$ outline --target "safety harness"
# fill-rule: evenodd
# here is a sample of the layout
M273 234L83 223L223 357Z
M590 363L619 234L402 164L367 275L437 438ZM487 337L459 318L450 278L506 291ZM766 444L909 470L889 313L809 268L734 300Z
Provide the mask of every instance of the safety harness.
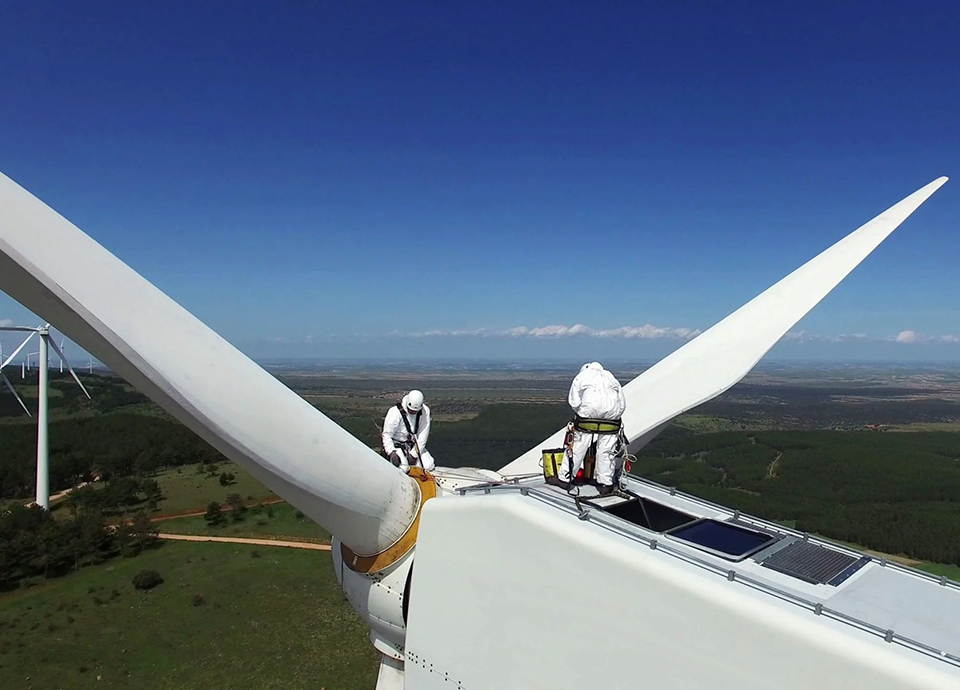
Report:
M604 419L584 418L576 415L573 421L574 429L581 432L602 435L619 434L622 424L621 420L610 420Z
M407 440L402 443L406 452L411 448L417 447L417 463L421 465L420 450L416 439L418 432L423 409L418 410L415 416L413 429L412 430L403 406L402 401L395 404L401 415L402 420L408 435Z
M592 434L591 443L585 457L584 472L592 477L596 467L598 436L605 435L617 435L620 441L615 452L618 457L626 448L626 441L622 427L622 421L618 419L614 420L591 418L586 418L575 415L570 425L574 431ZM572 455L573 437L569 431L565 444L568 453ZM588 472L586 459L592 456L595 460L593 466ZM575 478L571 476L571 484Z
M413 431L411 428L401 401L395 404L401 414L401 418L409 436L416 436L418 432L422 413L422 408L416 412Z

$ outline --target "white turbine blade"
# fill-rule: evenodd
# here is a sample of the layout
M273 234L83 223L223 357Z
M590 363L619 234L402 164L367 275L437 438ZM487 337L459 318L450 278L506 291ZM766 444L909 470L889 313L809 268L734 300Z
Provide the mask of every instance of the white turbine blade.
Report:
M414 519L420 500L416 483L298 396L77 228L0 173L0 289L32 311L57 323L60 330L226 455L337 536L360 556L382 552L400 539Z
M914 211L948 180L941 177L902 200L808 262L699 336L659 362L624 387L627 405L623 420L625 432L634 451L651 439L675 417L723 393L743 378L772 347L860 263ZM541 449L562 446L564 431L560 431L501 469L501 474L512 476L539 473Z
M37 333L34 329L30 334L13 353L5 360L0 364L0 370L7 366L23 349L29 342ZM24 329L16 329L19 330L26 330Z
M32 416L28 408L6 375L0 372L0 378L6 386L15 397L27 415L31 417Z
M60 347L56 344L54 340L50 339L49 343L62 362L66 365L69 372L75 381L79 386L88 399L92 398L65 357Z

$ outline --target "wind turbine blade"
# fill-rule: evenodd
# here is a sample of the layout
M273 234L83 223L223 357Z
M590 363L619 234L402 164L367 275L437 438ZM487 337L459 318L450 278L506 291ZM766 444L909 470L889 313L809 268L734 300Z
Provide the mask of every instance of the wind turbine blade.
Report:
M57 345L53 339L49 339L49 343L62 362L67 366L69 372L75 381L79 386L88 399L92 398L69 363L66 359L62 351L61 347Z
M36 334L37 336L37 331L33 330L30 334L12 354L5 360L0 364L0 371L8 365L23 349ZM17 330L23 330L22 328Z
M6 375L0 372L0 378L17 400L27 415L32 418L32 416L28 408Z
M666 357L623 388L628 404L622 421L633 451L651 439L675 417L723 393L743 378L772 347L949 178L941 177L920 189L885 211L805 264L696 338ZM534 474L540 471L541 449L562 446L564 431L560 431L499 470L504 475Z
M421 498L415 480L409 478L274 378L84 233L5 176L0 173L0 289L32 311L56 322L59 329L227 456L337 536L358 555L372 555L386 550L404 535L416 515Z

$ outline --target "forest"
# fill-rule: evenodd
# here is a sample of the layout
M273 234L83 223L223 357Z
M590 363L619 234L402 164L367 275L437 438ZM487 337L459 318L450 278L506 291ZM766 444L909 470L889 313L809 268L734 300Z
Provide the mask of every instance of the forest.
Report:
M157 545L158 528L141 512L129 523L122 523L110 530L103 516L98 510L79 510L69 517L58 517L36 506L13 505L0 512L0 591L10 589L34 578L38 579L59 576L89 564L94 564L119 555L135 556L144 549Z
M797 529L919 559L947 563L960 563L960 433L937 432L899 433L820 431L731 432L696 435L672 429L643 448L632 471L657 482L771 520L793 524Z
M788 523L801 530L923 560L960 564L960 432L891 432L814 430L739 431L699 434L673 425L642 450L632 471L664 484L764 518ZM50 424L50 485L53 492L96 478L108 480L103 499L116 494L120 503L151 504L151 475L164 468L196 463L213 464L223 461L219 453L177 421L164 414L115 379L102 378L91 383L99 388L95 403L71 395L61 407L75 405L76 413L59 417ZM569 409L565 404L515 403L486 404L475 418L433 424L429 446L440 465L499 468L561 428L569 419ZM0 425L0 498L28 501L34 494L36 425L8 422ZM369 414L332 409L329 416L372 448L379 445L378 431ZM863 410L851 404L855 417Z
M50 491L55 492L98 477L105 480L117 477L149 474L160 468L197 463L214 463L223 459L220 454L186 427L171 418L157 415L119 412L100 416L65 419L52 422L49 427ZM36 427L32 424L7 424L0 427L0 498L27 498L34 496L36 472Z

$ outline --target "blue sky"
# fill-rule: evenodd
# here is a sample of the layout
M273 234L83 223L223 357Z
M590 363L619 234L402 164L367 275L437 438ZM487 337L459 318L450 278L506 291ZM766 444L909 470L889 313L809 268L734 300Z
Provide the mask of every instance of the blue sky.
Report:
M952 2L611 2L589 3L310 2L96 3L12 1L0 8L0 170L40 197L238 346L255 356L656 358L680 345L885 208L941 174L955 177L771 352L773 358L960 360L960 40L960 4ZM38 319L0 294L0 322L33 323Z

